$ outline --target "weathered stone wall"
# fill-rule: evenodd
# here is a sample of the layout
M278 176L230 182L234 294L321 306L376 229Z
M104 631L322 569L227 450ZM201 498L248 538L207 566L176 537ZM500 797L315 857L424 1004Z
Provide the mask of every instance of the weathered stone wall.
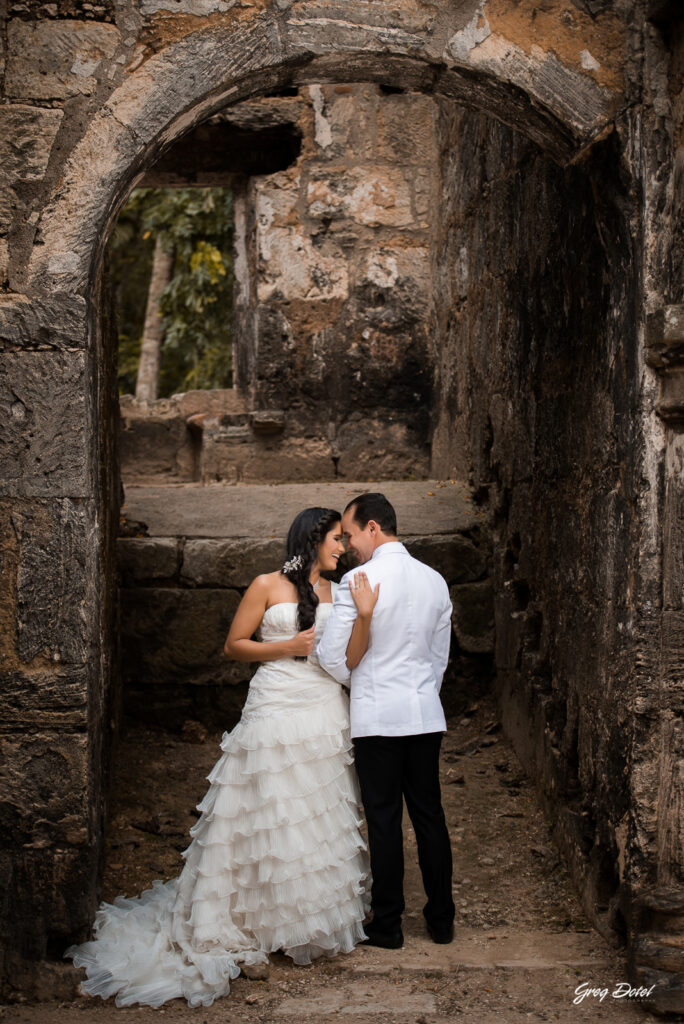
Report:
M0 541L0 571L4 598L0 626L0 699L2 703L0 750L2 848L0 862L5 881L2 912L3 971L15 987L46 994L72 991L59 968L36 970L35 961L48 955L58 960L65 937L77 930L92 908L92 897L98 883L113 736L119 705L117 675L116 526L119 497L117 466L118 408L114 377L98 379L92 359L82 348L85 324L77 332L67 317L55 325L55 333L39 324L44 311L26 305L7 319L0 303L3 372L0 396L3 423L10 425L15 442L13 457L3 464ZM110 297L98 279L93 290L100 310L96 330L99 350L114 361L116 338ZM90 432L102 438L101 459L95 466L88 444ZM86 375L93 377L92 391L79 393Z
M120 457L123 484L182 483L213 480L218 468L223 480L236 481L241 463L235 449L236 444L248 440L242 435L247 432L251 441L250 456L258 460L261 453L257 438L249 427L251 417L247 412L244 400L234 389L215 389L206 391L196 390L151 402L139 401L129 394L120 397ZM240 455L245 446L240 444Z
M651 486L643 496L638 511L643 527L639 556L644 597L638 620L638 663L642 681L634 730L633 811L642 838L639 867L642 884L632 907L631 973L640 983L658 986L660 1008L681 1011L684 1007L681 958L673 957L671 933L677 931L683 908L684 861L682 810L684 806L684 780L681 769L684 752L684 711L680 694L684 677L684 401L684 227L682 197L684 98L684 29L680 6L651 0L644 40L645 59L642 71L645 101L642 113L640 146L634 164L645 199L643 302L646 314L644 386L646 433L646 470Z
M3 674L10 702L23 692L19 727L3 724L5 812L11 819L34 801L18 831L5 830L4 872L11 900L2 937L4 947L35 958L86 932L97 900L96 869L101 833L101 787L111 642L113 484L110 403L113 360L99 310L98 269L109 227L132 185L181 134L241 98L314 83L378 82L447 97L509 124L570 170L542 166L536 153L509 180L495 168L510 166L504 135L474 147L484 157L483 183L509 198L500 212L486 194L443 219L472 225L472 266L481 265L487 241L502 270L490 288L501 301L481 307L489 332L468 332L474 364L454 386L442 361L437 381L450 405L439 418L438 449L448 453L450 420L462 452L468 442L477 479L491 484L499 521L498 611L505 700L513 733L589 824L580 865L593 864L594 891L609 900L617 854L626 917L641 905L648 923L627 922L632 932L666 919L675 942L683 935L675 900L641 898L640 887L674 882L681 875L681 722L676 641L682 609L663 564L679 552L681 353L679 246L673 226L680 131L678 5L659 0L594 3L404 0L394 7L361 1L179 0L72 2L57 6L28 0L9 9L0 39L4 64L0 143L5 184L0 203L0 364L4 421L0 490L3 507ZM473 406L474 428L468 427L456 398L469 379L481 383L491 427ZM498 217L517 261L514 277L530 286L505 289L508 252L494 245ZM47 712L50 763L21 729ZM649 315L649 352L666 352L666 366L647 365L639 343ZM459 248L445 242L440 274L465 264ZM475 370L489 357L501 381L499 393ZM440 329L457 365L467 362L452 343L457 334L446 319ZM542 209L558 227L564 247L550 245ZM456 280L448 309L470 316ZM511 359L506 373L499 323L506 326ZM559 639L561 632L585 639L574 653ZM71 710L63 720L55 704L68 692ZM682 1009L682 985L664 992ZM669 40L649 16L665 18ZM49 795L40 782L48 770L53 784ZM532 530L539 545L533 557L528 537ZM646 969L643 950L633 969ZM663 616L663 593L673 604Z
M237 723L255 665L226 660L222 648L238 603L255 576L283 563L285 536L264 539L177 537L131 537L118 540L120 579L123 709L126 716L178 731L189 718L214 729L230 729ZM441 694L448 713L461 712L491 688L493 640L489 531L471 515L460 531L447 535L401 536L413 554L442 573L450 585L454 608L454 633L450 664ZM337 578L355 563L344 561Z
M230 146L222 183L232 186L235 206L235 305L233 348L236 390L249 416L195 419L188 425L158 403L148 411L127 401L123 426L123 481L147 482L164 479L239 482L335 479L339 476L375 479L424 478L428 469L432 373L427 342L430 307L430 221L436 208L431 192L436 182L435 104L431 97L368 85L346 84L302 87L297 96L261 98L240 104L213 118L211 125L240 133L240 147ZM218 157L232 139L210 139L211 170L197 164L198 131L179 143L145 177L144 184L220 182ZM287 126L300 141L298 157L279 173L249 173L250 135L257 141L268 128L284 131ZM158 439L156 458L149 458Z
M236 386L247 394L250 408L285 410L284 435L279 445L285 476L333 479L336 475L380 479L427 475L432 377L427 350L430 289L429 229L436 167L435 106L431 97L384 90L372 85L311 85L300 93L305 98L297 125L302 136L302 152L294 166L277 174L250 178L237 199L238 248L236 302Z
M634 671L634 615L640 601L635 555L640 538L633 505L643 483L640 470L637 340L633 316L636 286L629 231L630 201L618 183L619 152L612 139L602 144L584 167L562 171L529 142L496 122L445 107L440 122L444 146L442 220L434 283L446 301L434 337L439 360L440 418L433 457L436 474L469 476L477 494L493 509L497 684L505 726L548 803L560 841L583 885L586 907L601 927L618 928L612 901L622 883L628 886L637 840L631 818L629 712L635 710L639 686ZM618 849L627 863L619 878Z

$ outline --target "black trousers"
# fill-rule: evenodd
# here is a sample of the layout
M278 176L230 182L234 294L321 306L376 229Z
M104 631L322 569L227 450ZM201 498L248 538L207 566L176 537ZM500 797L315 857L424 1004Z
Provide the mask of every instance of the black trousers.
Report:
M395 737L371 736L354 738L355 761L368 828L372 879L373 929L378 932L391 933L399 929L404 908L403 885L404 867L402 821L404 797L416 835L419 863L427 900L423 912L428 924L438 930L448 929L454 918L454 906L451 889L452 853L442 805L439 778L439 756L442 732Z

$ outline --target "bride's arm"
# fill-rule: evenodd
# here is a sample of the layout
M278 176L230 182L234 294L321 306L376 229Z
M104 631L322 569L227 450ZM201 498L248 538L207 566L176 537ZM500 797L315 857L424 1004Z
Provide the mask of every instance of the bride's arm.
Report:
M240 603L232 622L224 647L224 654L232 660L248 662L264 662L284 657L307 656L313 650L315 626L301 632L289 640L269 642L256 641L251 639L258 627L267 608L270 583L268 576L264 575L256 578L247 590Z
M350 586L350 591L357 609L357 615L347 647L346 654L346 665L349 670L356 668L367 651L369 639L370 627L373 611L378 598L380 583L376 584L375 589L371 589L365 572L357 572Z

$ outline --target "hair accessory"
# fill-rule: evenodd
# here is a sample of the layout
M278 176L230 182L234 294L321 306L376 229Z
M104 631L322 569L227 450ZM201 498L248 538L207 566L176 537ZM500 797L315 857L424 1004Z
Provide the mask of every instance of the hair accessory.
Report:
M295 555L284 563L282 570L283 573L291 572L302 568L304 564L304 560L301 555Z

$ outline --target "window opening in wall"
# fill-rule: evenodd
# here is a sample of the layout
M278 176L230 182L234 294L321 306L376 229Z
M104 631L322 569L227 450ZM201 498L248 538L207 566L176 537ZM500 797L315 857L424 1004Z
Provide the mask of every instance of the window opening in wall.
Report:
M134 190L111 234L108 251L110 276L115 296L119 343L118 391L148 402L192 389L229 388L232 382L233 224L232 194L229 188L142 188Z

